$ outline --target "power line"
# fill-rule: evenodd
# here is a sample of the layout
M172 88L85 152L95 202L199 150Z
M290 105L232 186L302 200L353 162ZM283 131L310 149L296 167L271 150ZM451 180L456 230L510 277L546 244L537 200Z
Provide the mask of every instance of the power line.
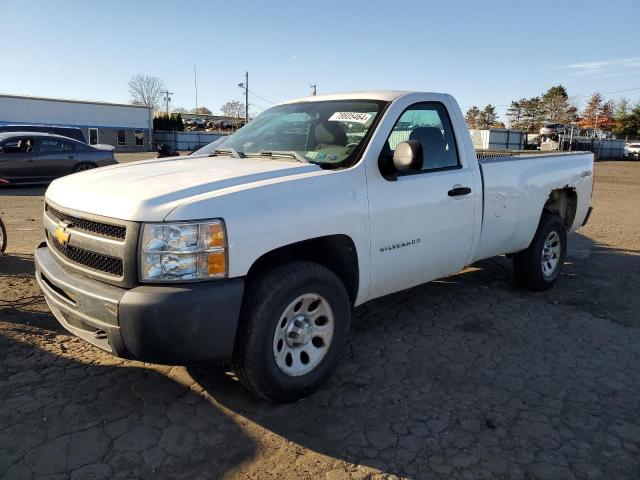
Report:
M263 97L254 92L249 90L249 93L270 104L275 105L278 103L276 102L274 102Z

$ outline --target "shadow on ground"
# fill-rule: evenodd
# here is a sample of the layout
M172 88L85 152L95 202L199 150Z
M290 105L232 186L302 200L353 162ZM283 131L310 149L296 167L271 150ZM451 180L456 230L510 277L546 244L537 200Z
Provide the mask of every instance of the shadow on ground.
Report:
M639 258L634 252L616 251L573 235L575 244L557 288L545 293L521 292L511 284L510 261L502 257L478 263L464 273L367 303L355 311L350 346L336 373L320 391L299 403L274 406L253 398L223 368L200 365L185 369L153 366L115 359L61 333L50 315L0 305L0 316L7 330L0 338L0 423L0 473L10 478L28 478L27 474L65 473L73 478L123 476L192 478L196 476L275 478L321 477L331 469L356 470L352 463L412 477L555 478L635 478L639 470L640 428L637 415L637 399L640 394L640 331L628 317L638 304L637 285Z

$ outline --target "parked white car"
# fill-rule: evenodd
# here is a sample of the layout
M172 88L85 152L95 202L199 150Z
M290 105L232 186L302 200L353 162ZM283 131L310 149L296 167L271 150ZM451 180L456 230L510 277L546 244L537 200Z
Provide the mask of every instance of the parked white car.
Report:
M630 143L625 145L624 154L625 157L631 159L636 159L636 160L640 159L640 143L635 142L637 143Z
M35 251L36 278L52 311L65 329L116 355L153 362L180 363L230 360L243 384L258 395L273 401L291 401L311 393L327 378L340 360L349 334L352 306L458 272L475 261L502 254L512 256L517 284L535 290L549 289L558 279L565 258L568 234L586 223L589 216L593 182L593 154L577 152L477 159L463 115L454 99L447 94L377 91L309 97L281 104L261 114L207 155L153 160L103 168L54 181L46 192L44 219L46 239Z
M567 132L567 128L563 124L557 123L549 123L543 125L540 129L539 133L542 135L556 135L563 134Z

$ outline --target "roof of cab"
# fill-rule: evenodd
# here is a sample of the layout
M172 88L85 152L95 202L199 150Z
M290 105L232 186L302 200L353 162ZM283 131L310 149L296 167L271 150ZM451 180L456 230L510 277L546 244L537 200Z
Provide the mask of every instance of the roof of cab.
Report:
M281 103L284 104L299 103L303 102L320 101L343 100L371 100L392 101L402 96L415 92L405 91L379 90L381 91L362 91L342 93L328 94L304 97L291 100Z

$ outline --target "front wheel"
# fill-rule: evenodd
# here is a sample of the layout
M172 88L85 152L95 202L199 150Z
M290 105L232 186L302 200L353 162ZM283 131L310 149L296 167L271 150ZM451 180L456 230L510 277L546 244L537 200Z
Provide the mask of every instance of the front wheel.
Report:
M313 392L328 378L339 362L348 336L351 318L351 306L345 287L335 274L321 265L309 262L293 262L270 270L249 287L244 305L233 364L238 375L245 387L262 397L273 402L285 402L297 400Z
M536 291L542 291L551 288L559 277L566 255L567 239L565 226L561 218L557 215L544 212L533 240L527 249L514 255L513 257L514 275L517 283L522 287Z

